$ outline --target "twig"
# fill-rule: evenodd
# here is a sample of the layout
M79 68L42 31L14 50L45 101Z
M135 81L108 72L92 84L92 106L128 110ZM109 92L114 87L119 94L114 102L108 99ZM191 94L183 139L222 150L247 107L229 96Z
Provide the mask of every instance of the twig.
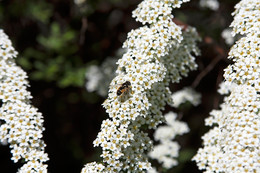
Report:
M82 45L84 44L85 38L85 32L87 29L87 25L88 27L87 22L87 18L83 17L82 20L82 26L80 32L79 44Z
M220 55L218 56L212 60L210 64L198 75L194 81L191 86L194 88L198 87L197 86L204 76L206 76L215 66L222 58L223 60L223 56Z

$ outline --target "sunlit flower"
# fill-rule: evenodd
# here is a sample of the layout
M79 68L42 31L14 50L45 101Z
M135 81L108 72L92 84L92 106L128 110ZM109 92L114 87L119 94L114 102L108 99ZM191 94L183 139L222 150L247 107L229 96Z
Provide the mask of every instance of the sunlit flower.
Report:
M112 79L115 77L116 63L118 61L119 57L121 57L125 51L124 49L119 49L117 52L115 57L109 57L104 60L100 67L96 65L92 65L88 67L86 74L86 78L87 80L86 84L86 88L88 92L92 92L96 91L99 95L104 97L107 96L107 89Z
M13 155L11 159L15 162L17 162L21 159L26 162L18 171L22 173L27 172L35 173L42 172L47 172L47 167L44 163L49 159L47 155L44 151L45 144L42 139L42 132L44 131L42 114L38 112L38 110L30 104L30 100L32 97L29 91L27 91L27 87L29 86L26 73L15 63L14 59L17 55L17 53L12 46L12 44L7 35L0 29L0 72L1 70L0 79L0 99L2 103L0 110L0 119L3 123L0 127L0 137L1 143L5 144L7 141L10 145L11 151L12 155Z
M161 126L157 129L156 130L154 136L155 140L161 142L157 145L153 147L155 148L148 154L150 158L158 160L159 164L160 162L164 168L169 169L176 165L178 163L176 159L178 157L179 153L180 145L176 142L172 141L175 137L177 135L181 135L188 132L190 130L189 129L186 123L176 120L177 116L174 112L170 112L165 115L166 122L166 126Z
M228 58L233 60L234 64L228 66L225 70L225 81L221 85L220 92L223 94L231 93L224 98L224 103L220 105L221 110L214 110L210 113L210 117L206 119L206 125L217 125L202 137L204 147L199 149L196 156L193 159L197 162L199 169L203 169L207 172L260 172L260 162L259 158L260 148L260 120L259 116L260 102L260 97L259 93L260 87L260 81L259 74L260 65L259 61L260 53L259 45L260 41L259 33L260 19L260 2L252 0L242 0L235 6L234 19L231 25L233 28L233 34L244 34L244 36L236 42L230 50Z
M174 0L170 1L154 0L144 0L133 13L133 16L139 21L146 25L129 32L127 39L122 46L126 49L126 53L117 62L118 66L116 71L116 75L110 84L109 88L108 97L103 105L110 118L109 120L104 120L101 126L101 131L94 142L94 146L100 146L103 148L102 155L104 167L101 172L145 172L152 168L147 154L152 148L152 142L147 133L143 131L144 127L152 128L156 128L158 124L164 121L162 111L167 103L172 104L171 93L168 86L170 82L177 82L191 70L195 70L197 66L195 62L195 56L200 53L195 43L200 39L195 29L190 27L183 29L172 21L173 17L171 13L172 8L179 7L181 3L186 1ZM96 172L98 164L93 162L86 165L82 172Z

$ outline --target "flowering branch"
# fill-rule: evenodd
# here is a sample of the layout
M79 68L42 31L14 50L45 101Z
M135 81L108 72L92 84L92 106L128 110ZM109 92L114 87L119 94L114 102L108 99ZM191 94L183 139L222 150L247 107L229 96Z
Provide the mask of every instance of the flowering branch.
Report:
M32 97L29 91L27 91L27 87L29 86L26 73L15 63L14 59L17 55L17 53L12 46L12 44L7 35L0 29L0 72L1 70L0 79L0 99L2 103L0 110L0 118L1 122L0 131L0 137L1 143L5 144L8 142L10 145L12 155L12 160L16 162L21 159L27 163L20 168L18 172L24 173L27 172L34 173L45 172L47 173L47 165L43 164L49 159L47 155L44 151L45 144L42 139L42 133L44 129L43 124L43 119L41 113L39 113L37 109L32 106L30 100Z
M193 159L197 162L199 169L206 169L206 172L260 172L260 162L259 158L260 154L260 121L259 117L260 101L260 97L259 93L260 89L260 80L259 76L260 62L259 58L260 54L259 44L260 42L260 33L259 29L260 25L260 4L258 1L250 0L241 0L235 7L236 9L233 14L234 16L234 20L231 25L233 28L233 36L240 33L245 36L235 43L231 49L228 58L233 60L234 64L228 66L225 70L224 76L225 80L219 91L223 94L231 93L224 98L224 102L221 106L221 110L213 110L210 117L206 119L206 125L213 126L213 124L217 125L202 137L204 147L199 149L197 154Z
M147 25L131 31L123 47L128 50L118 62L117 75L111 82L107 100L105 101L103 105L109 115L110 119L104 120L97 138L94 142L94 146L101 146L103 150L102 153L103 163L99 163L93 162L88 164L82 169L82 173L89 172L117 172L126 171L139 173L151 169L151 165L148 160L147 152L151 151L152 147L152 142L143 129L154 128L164 120L161 112L167 103L172 103L171 97L171 93L168 87L170 82L179 82L182 76L186 76L190 70L196 69L195 59L192 54L198 55L199 51L194 43L199 40L196 30L188 27L182 34L181 28L172 21L173 17L171 13L172 8L179 8L182 3L189 0L144 0L132 14L137 20ZM117 85L121 87L114 87Z

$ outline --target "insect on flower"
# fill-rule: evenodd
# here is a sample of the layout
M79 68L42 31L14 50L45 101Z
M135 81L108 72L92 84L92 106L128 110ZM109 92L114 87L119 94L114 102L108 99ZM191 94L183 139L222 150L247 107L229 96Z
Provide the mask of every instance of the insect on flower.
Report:
M117 92L117 96L121 96L128 93L131 87L131 85L130 81L127 81L122 84L121 85L117 90L116 94Z

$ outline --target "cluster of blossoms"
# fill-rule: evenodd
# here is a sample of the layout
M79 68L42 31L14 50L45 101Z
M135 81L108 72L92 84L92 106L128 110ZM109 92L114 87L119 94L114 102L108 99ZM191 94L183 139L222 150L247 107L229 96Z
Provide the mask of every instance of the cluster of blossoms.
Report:
M219 9L219 4L218 0L200 0L199 5L200 3L200 6L204 8L208 8L215 11Z
M187 87L183 89L172 94L172 96L171 96L174 101L172 105L173 107L177 108L182 104L188 102L192 104L194 106L196 106L200 104L201 98L201 94L196 92L195 90L189 87Z
M165 114L166 125L157 128L154 134L154 138L155 140L160 142L158 145L154 146L154 150L149 153L149 157L153 159L157 159L159 163L162 163L162 165L165 169L169 169L176 165L177 165L177 160L174 158L178 158L179 152L180 147L178 143L173 141L172 141L175 137L177 135L181 135L190 131L186 123L176 120L177 116L177 114L172 112L168 112L170 113Z
M226 28L228 29L224 29L221 34L222 38L224 39L226 44L229 45L233 45L235 41L235 39L232 35L232 29L230 28Z
M0 72L1 70L0 79L0 98L1 102L0 115L1 124L0 129L0 139L3 144L9 143L10 145L12 156L12 160L16 162L21 159L27 163L20 168L18 172L24 173L28 172L32 173L47 172L47 165L42 162L47 162L48 157L44 150L45 144L42 139L42 133L44 129L43 124L43 118L41 114L38 110L31 105L30 100L32 97L29 91L27 91L27 87L29 86L26 73L15 63L14 59L17 55L17 53L12 46L12 44L7 35L0 29Z
M88 92L92 92L96 91L100 96L105 97L107 96L107 88L108 88L111 81L115 76L116 75L115 72L117 67L116 64L117 60L123 55L124 51L125 53L124 49L119 49L117 52L115 57L107 57L104 61L100 66L96 65L92 65L87 69L86 76L87 81L86 84L86 88Z
M85 0L74 0L74 3L79 6L85 3L87 1Z
M158 160L159 163L161 163L163 168L165 169L169 169L178 164L177 160L176 159L178 156L180 147L178 143L173 141L176 136L179 135L189 132L189 129L187 123L176 120L177 116L177 114L173 112L168 113L164 115L166 121L166 125L162 126L159 126L155 131L154 135L154 139L160 143L156 145L155 145L153 150L149 152L149 156L150 158ZM172 94L171 99L172 97L173 103L173 107L177 108L181 106L181 104L188 102L196 107L199 103L200 105L201 95L189 87L187 87L183 89ZM157 172L156 168L154 168L150 170L149 169L148 173L155 173Z
M260 2L253 0L241 0L235 7L234 16L234 20L231 25L233 28L233 33L244 35L241 39L236 42L231 49L229 53L229 58L233 60L234 64L228 66L225 70L225 80L221 87L220 91L225 95L229 91L230 94L224 98L224 102L221 106L221 110L213 110L210 117L206 121L206 125L212 126L217 125L202 137L203 141L204 147L199 149L197 154L194 158L198 165L199 169L204 169L208 172L225 172L229 173L238 172L260 172L260 119L259 115L260 103L260 97L259 93L260 89L260 58L260 29ZM222 89L226 86L229 89Z
M107 100L103 104L111 119L104 120L97 138L94 142L94 146L101 146L103 162L99 163L93 162L88 164L82 169L82 173L105 172L120 172L125 171L138 173L151 169L151 165L148 159L147 152L151 151L152 147L152 142L147 133L142 130L146 128L154 128L164 120L162 112L166 103L172 104L171 93L168 87L170 82L177 82L191 70L196 69L194 53L196 56L199 52L195 44L199 39L195 29L187 27L183 29L172 21L173 17L171 13L172 8L180 7L180 5L189 0L144 0L133 13L133 16L139 21L147 25L131 31L128 35L123 47L126 48L126 52L121 59L118 60L117 76L111 81ZM119 85L122 90L118 91Z

